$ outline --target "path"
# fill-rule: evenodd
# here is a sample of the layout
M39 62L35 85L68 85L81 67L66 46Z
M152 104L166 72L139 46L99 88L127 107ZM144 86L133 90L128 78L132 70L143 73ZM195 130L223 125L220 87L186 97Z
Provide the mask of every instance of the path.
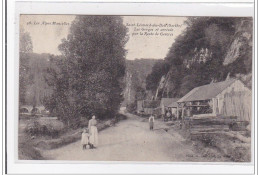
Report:
M61 160L86 160L111 161L191 161L191 158L194 162L198 158L192 150L191 145L187 144L181 135L176 132L170 134L164 130L159 128L166 126L163 122L159 121L155 122L155 131L150 131L148 127L148 123L141 118L131 114L126 114L129 119L119 122L115 127L111 127L100 132L99 135L99 147L96 149L90 150L92 149L82 150L80 141L76 142L60 148L46 151L43 154L44 157L48 157L48 159ZM198 160L203 161L201 156Z

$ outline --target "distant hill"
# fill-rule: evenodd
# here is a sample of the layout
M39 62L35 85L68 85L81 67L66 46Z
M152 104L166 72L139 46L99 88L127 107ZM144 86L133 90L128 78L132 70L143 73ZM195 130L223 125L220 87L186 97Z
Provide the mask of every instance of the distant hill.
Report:
M47 76L47 69L52 67L52 63L51 58L54 56L48 54L27 53L27 60L26 64L27 64L28 70L26 78L26 82L25 103L32 105L39 105L43 104L44 98L50 96L52 93L52 87L48 86L45 79ZM125 87L124 91L124 95L125 101L122 103L127 104L133 102L135 98L135 92L137 87L141 87L145 89L146 85L146 79L147 75L151 73L153 65L160 59L146 59L142 58L140 59L130 60L126 60L126 73L124 81Z
M139 59L131 60L126 60L126 71L125 80L124 99L123 106L131 103L135 100L136 88L140 87L144 89L145 89L146 85L146 77L152 72L152 68L154 65L159 59L150 59L143 58Z

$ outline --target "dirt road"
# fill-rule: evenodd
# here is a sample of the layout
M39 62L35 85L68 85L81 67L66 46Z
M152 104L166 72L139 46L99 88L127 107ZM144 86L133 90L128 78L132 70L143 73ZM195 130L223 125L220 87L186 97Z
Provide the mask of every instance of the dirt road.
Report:
M115 126L104 130L99 133L99 147L96 149L91 149L83 150L80 141L68 145L57 149L49 150L44 152L43 156L49 159L58 160L81 160L104 161L179 161L197 161L195 160L204 161L202 156L197 155L193 151L191 144L187 144L184 138L176 132L172 132L170 133L161 128L165 128L166 126L162 121L155 121L155 131L150 131L146 120L131 114L126 114L128 119L120 122Z

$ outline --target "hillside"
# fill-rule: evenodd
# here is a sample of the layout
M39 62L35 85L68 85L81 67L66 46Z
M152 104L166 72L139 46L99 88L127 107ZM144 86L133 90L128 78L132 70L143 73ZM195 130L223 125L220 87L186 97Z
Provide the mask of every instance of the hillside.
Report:
M215 82L222 81L229 77L237 78L241 80L250 88L252 83L252 27L253 23L252 18L217 17L191 17L186 20L187 27L185 31L180 35L176 39L170 48L168 53L164 60L164 62L156 65L156 67L147 78L147 87L150 87L154 93L158 87L160 87L159 92L160 97L181 97L195 87Z
M28 53L26 56L26 62L22 58L22 64L26 64L27 71L25 77L24 75L26 87L25 98L23 104L38 105L43 104L44 98L49 97L52 93L52 88L47 83L45 79L48 75L47 71L52 65L52 60L51 62L53 56L49 54L45 54ZM124 92L124 100L123 104L128 104L134 101L137 88L141 88L145 89L146 85L146 79L147 75L151 73L153 65L159 60L156 59L137 59L133 60L126 60L126 74L124 80L125 87Z
M131 103L135 101L136 91L137 89L141 89L145 90L146 86L146 77L152 72L152 68L154 65L159 59L149 59L141 58L143 59L127 60L126 61L126 73L125 78L124 101L122 106L124 106Z

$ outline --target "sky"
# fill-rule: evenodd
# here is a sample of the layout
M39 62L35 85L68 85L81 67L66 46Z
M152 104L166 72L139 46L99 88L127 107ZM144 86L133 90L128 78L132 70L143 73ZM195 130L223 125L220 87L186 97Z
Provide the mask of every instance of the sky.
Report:
M123 16L123 23L127 26L128 30L129 39L125 47L127 51L126 59L133 60L137 58L146 58L163 59L167 55L168 51L175 39L185 28L184 22L186 18L184 17L167 17L145 16ZM75 19L75 15L20 15L20 25L24 30L30 34L32 40L33 46L33 52L38 53L50 53L55 55L59 55L61 54L58 49L58 45L60 44L62 39L67 37L69 30L71 22ZM143 35L139 35L141 31ZM159 35L155 35L156 32Z

